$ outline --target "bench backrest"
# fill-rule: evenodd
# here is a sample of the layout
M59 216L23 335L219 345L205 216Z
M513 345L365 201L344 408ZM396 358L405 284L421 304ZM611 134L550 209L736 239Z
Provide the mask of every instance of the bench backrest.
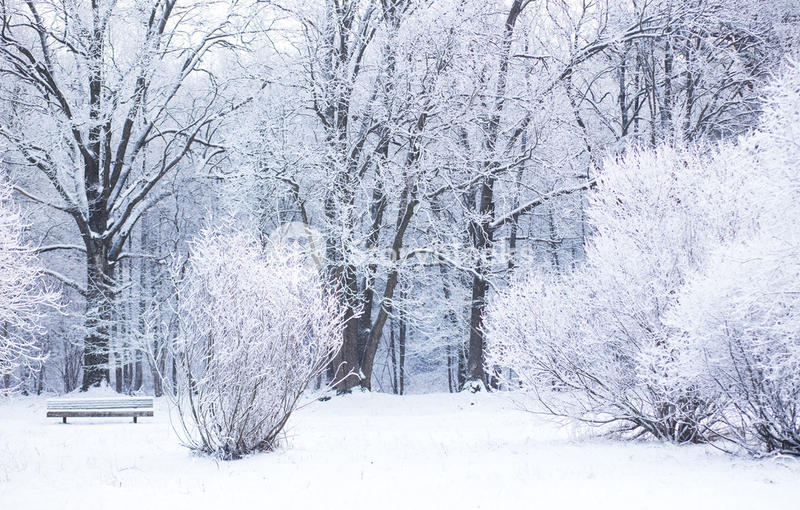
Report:
M153 409L153 397L125 397L123 398L86 398L64 399L48 399L47 404L47 410L81 410L104 409Z

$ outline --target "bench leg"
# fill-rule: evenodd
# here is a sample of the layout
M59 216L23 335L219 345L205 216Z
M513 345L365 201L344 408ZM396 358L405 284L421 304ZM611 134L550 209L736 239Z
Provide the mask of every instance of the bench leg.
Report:
M66 424L67 422L67 417L65 416L63 417L62 418L62 423Z
M133 422L136 423L137 423L137 418L135 415L133 418Z

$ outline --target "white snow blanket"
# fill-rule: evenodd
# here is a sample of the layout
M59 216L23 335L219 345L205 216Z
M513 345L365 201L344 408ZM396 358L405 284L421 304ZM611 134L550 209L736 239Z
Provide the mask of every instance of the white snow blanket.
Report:
M797 508L800 491L800 461L791 458L755 459L732 457L707 446L677 446L652 442L623 442L593 437L584 427L561 423L521 410L508 394L444 394L397 396L382 394L354 394L308 405L292 417L282 449L225 463L197 456L179 445L170 425L166 401L157 398L155 417L134 425L124 418L75 419L66 425L45 417L45 398L22 397L0 401L0 507L11 509L86 509L87 500L102 501L101 507L149 509L246 509L250 508L401 509L453 508L520 509L740 509Z

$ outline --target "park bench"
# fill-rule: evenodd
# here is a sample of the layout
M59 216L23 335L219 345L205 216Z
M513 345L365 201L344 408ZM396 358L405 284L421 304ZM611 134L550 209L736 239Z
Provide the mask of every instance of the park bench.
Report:
M67 423L67 418L76 417L132 417L135 424L140 416L153 417L153 397L119 397L117 398L102 398L48 399L47 404L47 417L62 417L62 423Z

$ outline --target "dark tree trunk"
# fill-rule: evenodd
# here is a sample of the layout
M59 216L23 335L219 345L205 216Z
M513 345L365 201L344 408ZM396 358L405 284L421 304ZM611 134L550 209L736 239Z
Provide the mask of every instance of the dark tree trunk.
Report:
M662 137L668 137L672 128L672 84L673 62L674 58L671 38L672 8L672 2L668 0L667 7L667 22L664 47L664 80L663 105L661 113L662 131Z
M124 366L124 391L126 394L130 394L133 386L133 375L134 369L133 364L131 361L131 353L127 352L125 355L126 362Z
M392 390L394 394L398 394L398 371L396 347L395 336L395 327L394 320L390 320L390 336L389 349L391 365L391 373L390 373L392 385Z
M46 378L46 373L47 365L43 364L40 370L37 375L37 381L36 394L41 395L44 389L44 385Z
M165 367L162 360L151 369L151 373L153 380L153 391L155 397L159 397L163 396L163 380L161 376Z
M482 316L485 306L487 286L483 276L485 272L483 264L479 264L476 268L477 275L473 277L470 325L469 346L466 371L468 380L484 382L484 341L482 329Z
M560 243L557 237L553 206L548 207L548 211L549 249L553 266L556 272L560 272L560 268L561 266L558 251Z
M628 109L626 89L627 55L627 49L621 54L619 65L617 70L618 78L618 104L620 112L620 120L621 126L620 133L620 137L623 138L627 136L629 127Z
M473 220L470 224L470 232L476 259L473 276L470 318L469 346L467 364L467 377L472 381L486 383L484 369L484 337L482 327L488 289L487 279L489 275L490 252L493 246L493 229L489 226L494 215L494 189L495 177L490 174L484 181L481 187L478 208L480 220Z
M446 356L447 370L448 388L448 392L453 393L455 389L454 385L454 381L453 360L451 351L451 347L448 343L446 346Z
M175 395L177 395L177 360L173 357L171 361L171 377L173 393Z
M103 23L99 6L92 1L93 29L87 49L91 64L88 75L89 113L91 124L88 135L88 150L82 151L86 196L88 207L88 231L82 234L86 249L87 261L86 306L86 335L84 343L84 373L82 391L109 381L109 328L113 319L113 268L109 262L108 249L104 236L108 225L107 182L101 182L101 156L110 157L110 153L104 150L102 139L102 124L101 120L104 47Z
M340 392L348 392L354 387L359 385L361 378L358 361L358 320L355 309L352 305L347 305L345 312L345 324L343 334L343 344L337 359L337 390ZM354 293L357 289L351 289ZM353 274L353 281L355 277Z
M446 347L448 383L448 388L451 393L457 391L463 386L463 373L464 369L462 360L463 354L463 348L459 344L455 349L455 357L453 354L454 348L449 344ZM447 303L452 303L452 294L448 277L448 268L443 264L439 264L442 281L443 295ZM452 327L457 328L460 321L452 309L448 310L447 317Z
M166 374L166 352L162 343L165 336L161 326L161 322L157 320L152 346L153 357L149 359L152 364L151 369L151 374L153 382L153 389L155 397L161 397L164 393L164 380L163 378ZM148 289L148 297L154 299L158 299L158 279L153 276L149 279L143 279L143 287ZM149 242L147 238L148 226L148 215L142 217L143 224L142 229L142 237L141 242L143 247L148 247ZM156 251L161 243L161 225L159 222L154 230L156 238L154 244ZM147 261L143 258L142 263L143 267L147 265Z
M124 377L123 376L123 366L120 359L119 361L118 357L115 362L115 389L117 393L124 393L123 381Z
M398 343L399 352L398 359L398 394L402 395L404 394L405 380L405 364L406 342L407 326L404 314L401 314L399 326Z
M399 281L399 269L395 266L389 274L377 318L371 329L362 365L363 376L362 385L367 389L371 389L371 380L375 358L383 329L392 306L391 303L394 293ZM408 196L410 193L410 200L405 207L398 212L397 230L392 247L392 253L397 257L402 249L404 237L418 202L415 197L416 193L416 187L410 190L406 189L405 196L401 201L409 200Z
M683 127L685 140L689 141L693 139L694 135L692 131L692 122L693 108L695 100L695 94L696 80L694 70L694 57L693 50L700 47L700 38L695 36L691 40L686 46L684 56L687 65L686 76L686 94L684 128Z
M378 268L375 262L368 265L363 285L364 307L360 320L358 352L360 363L363 363L372 325L373 307L375 295L374 289L375 277ZM368 254L377 246L383 221L383 216L386 206L386 197L380 184L376 184L373 192L370 210L372 218L372 225L367 237L366 248ZM384 158L388 158L388 142L383 149L379 148L379 154Z
M143 382L143 371L141 351L138 348L135 352L134 370L133 379L133 390L138 391L142 388Z
M109 328L113 320L113 297L112 293L113 271L107 261L105 247L101 241L97 240L88 241L87 246L96 246L96 252L87 254L89 258L87 276L86 315L86 325L87 335L84 341L84 353L83 366L84 372L82 390L86 391L90 386L97 386L104 382L109 382Z
M460 345L458 351L458 372L457 370L458 382L457 389L463 388L465 383L467 379L467 372L466 368L467 352L464 345Z

